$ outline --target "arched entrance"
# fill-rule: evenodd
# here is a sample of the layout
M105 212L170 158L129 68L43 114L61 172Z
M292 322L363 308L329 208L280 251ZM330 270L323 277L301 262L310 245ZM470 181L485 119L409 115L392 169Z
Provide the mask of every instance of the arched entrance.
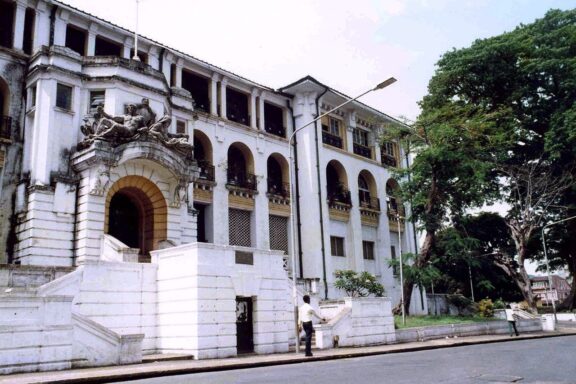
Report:
M128 176L119 180L111 187L106 200L106 212L105 233L111 235L130 247L140 249L139 262L149 261L149 252L157 247L158 242L166 239L167 220L167 211L165 199L158 187L147 179L139 176Z

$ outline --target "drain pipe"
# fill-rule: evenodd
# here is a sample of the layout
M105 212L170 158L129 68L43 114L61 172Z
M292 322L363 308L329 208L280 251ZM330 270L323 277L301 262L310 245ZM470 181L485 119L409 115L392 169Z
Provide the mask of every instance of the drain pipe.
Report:
M320 218L321 249L322 255L323 280L324 286L324 299L327 300L328 298L328 290L327 279L326 262L325 239L324 233L323 210L323 205L321 191L321 185L320 162L318 132L317 125L318 121L314 125L315 134L316 164L317 175L318 189L318 199ZM316 116L320 116L319 100L323 96L328 92L328 88L325 88L324 92L323 92L317 97L315 101L316 109Z
M294 139L294 162L295 192L295 196L292 197L294 203L296 207L297 232L298 246L299 270L299 277L302 278L304 274L303 273L303 255L302 251L301 228L301 218L300 214L299 191L298 156L297 147L297 138L295 135ZM290 111L293 129L295 129L296 125L294 116L293 109L290 104L290 100L287 100L287 107Z

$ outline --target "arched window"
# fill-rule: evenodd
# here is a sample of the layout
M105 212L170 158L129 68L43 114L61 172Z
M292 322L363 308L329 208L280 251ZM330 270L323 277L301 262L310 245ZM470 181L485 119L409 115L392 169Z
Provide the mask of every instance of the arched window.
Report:
M359 175L358 178L359 200L361 205L369 206L370 205L371 197L368 183L364 177L365 176Z

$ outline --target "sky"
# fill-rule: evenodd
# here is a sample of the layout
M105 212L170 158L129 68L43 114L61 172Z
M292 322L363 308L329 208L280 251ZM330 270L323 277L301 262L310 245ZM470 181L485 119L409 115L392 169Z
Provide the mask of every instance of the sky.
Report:
M521 23L527 24L543 16L549 8L570 9L576 6L575 0L357 0L284 0L140 0L139 25L140 34L214 65L271 88L278 89L308 75L353 98L393 75L399 82L383 90L366 95L361 101L392 116L414 119L419 115L418 101L426 94L427 85L435 70L435 64L445 51L469 46L476 39L494 36L513 29ZM136 24L136 0L63 0L63 2L133 31Z

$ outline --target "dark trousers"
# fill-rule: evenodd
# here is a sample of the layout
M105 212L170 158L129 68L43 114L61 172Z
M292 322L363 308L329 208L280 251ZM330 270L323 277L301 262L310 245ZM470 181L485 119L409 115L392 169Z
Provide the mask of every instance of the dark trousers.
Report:
M312 321L308 322L304 322L302 323L303 327L303 329L305 332L305 354L308 355L312 355L311 348L312 335L314 331Z
M516 322L514 321L508 321L508 325L510 336L512 336L514 330L515 335L518 336L519 336L518 330L517 330L516 326Z

